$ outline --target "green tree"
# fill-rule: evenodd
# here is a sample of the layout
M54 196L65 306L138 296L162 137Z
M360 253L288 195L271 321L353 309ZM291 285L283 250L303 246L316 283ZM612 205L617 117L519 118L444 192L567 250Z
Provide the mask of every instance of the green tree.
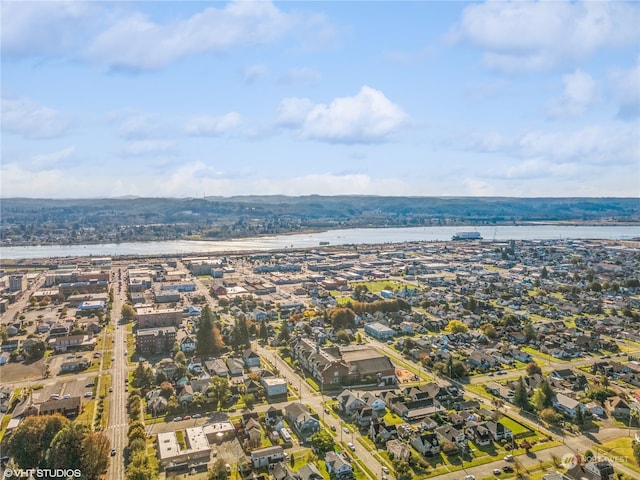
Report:
M532 376L536 374L540 374L542 373L542 369L541 368L538 364L533 361L527 364L526 369L527 376Z
M85 437L82 444L83 450L81 461L81 471L88 480L98 480L102 474L106 473L109 464L110 442L107 436L99 432L90 432Z
M317 452L319 456L324 456L325 452L333 451L335 447L335 442L333 436L329 434L326 430L321 430L313 435L311 438L311 444L315 452Z
M355 328L355 313L352 309L348 308L340 307L335 307L328 310L327 313L330 321L333 328L337 330L348 328Z
M524 410L530 410L531 406L529 400L525 384L523 377L520 377L517 385L514 392L513 403L520 408Z
M215 376L210 383L210 387L207 393L207 395L210 400L212 404L212 407L215 411L218 407L218 405L229 397L231 392L229 382L226 378Z
M179 351L175 354L174 359L174 361L179 364L186 365L187 361L186 356L183 351Z
M547 408L552 406L553 402L553 398L555 397L555 393L552 388L548 380L544 378L539 385L539 389L544 393L545 398L544 407Z
M259 338L265 341L268 339L268 331L266 323L263 319L260 323L259 332L258 334Z
M576 412L574 418L574 423L580 427L583 426L584 422L584 415L582 409L580 407L576 409Z
M166 381L160 385L160 395L167 399L168 399L172 396L175 395L175 390L173 386L170 382Z
M278 340L282 343L286 343L290 338L290 334L288 325L288 321L285 319L283 319L280 330L278 336Z
M221 458L217 458L213 463L211 467L209 468L208 473L207 480L225 480L228 475L226 469L224 460Z
M82 467L81 462L83 454L83 441L88 432L88 428L82 424L73 422L68 425L58 432L52 441L49 453L49 466L52 468L59 468L79 469Z
M640 442L639 442L635 440L632 443L632 448L633 454L637 464L640 464Z
M339 330L336 334L336 340L342 344L349 344L350 340L350 336L346 330Z
M135 309L129 304L127 303L122 305L121 311L121 315L124 321L128 323L135 321L137 316L136 317L136 313Z
M529 341L534 340L536 337L536 333L534 328L532 324L531 323L527 323L524 327L523 332L524 335L528 342Z
M252 409L255 403L255 395L251 393L247 393L249 394L243 394L242 399L248 409Z
M468 330L468 326L462 322L454 319L455 320L450 320L445 329L448 332L450 332L454 334L459 333L466 333Z
M559 424L563 421L563 417L561 413L556 412L554 408L550 407L545 409L540 412L540 418L546 423L550 425L555 425Z
M394 470L398 479L400 480L411 479L411 469L409 463L406 461L398 459L394 459L393 462Z
M547 399L545 394L540 388L536 388L531 398L531 403L535 410L539 412L546 408Z
M17 465L22 468L46 468L46 455L52 441L58 432L71 423L68 419L58 414L54 415L32 416L26 417L18 426L9 438L8 445L8 449Z
M204 357L215 355L219 353L219 339L216 339L214 332L214 321L213 314L209 306L206 304L201 313L199 323L199 329L196 335L197 341L197 349L196 351L199 356Z
M133 375L132 384L133 388L150 388L154 385L155 377L150 367L145 366L144 362L139 362Z
M485 335L489 338L493 339L497 338L497 332L494 326L495 325L493 325L489 323L484 323L486 324L481 325L480 329L483 333Z

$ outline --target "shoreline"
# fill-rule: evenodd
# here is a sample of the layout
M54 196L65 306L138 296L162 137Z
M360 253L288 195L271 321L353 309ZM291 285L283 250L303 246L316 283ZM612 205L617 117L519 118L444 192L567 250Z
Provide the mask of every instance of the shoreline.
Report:
M130 244L138 243L142 244L178 241L193 242L207 242L212 244L237 240L244 240L252 238L269 238L302 235L310 235L340 230L371 229L383 230L387 229L420 228L485 228L541 226L576 227L623 227L640 226L640 221L606 221L546 220L544 221L512 222L504 222L488 224L476 224L462 223L458 224L409 226L403 225L373 225L358 227L341 226L333 228L311 228L275 233L268 233L256 235L233 235L222 238L210 238L195 236L175 238L161 238L146 240L132 240L124 242L110 241L112 242L96 241L72 242L63 244L54 242L46 243L39 242L17 243L0 242L0 248L41 247L72 246L83 246Z

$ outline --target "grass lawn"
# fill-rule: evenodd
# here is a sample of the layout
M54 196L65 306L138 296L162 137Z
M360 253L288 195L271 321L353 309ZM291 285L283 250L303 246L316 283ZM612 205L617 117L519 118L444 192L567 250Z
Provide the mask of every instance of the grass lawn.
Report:
M100 426L102 430L106 429L108 425L108 420L109 414L108 416L109 408L109 400L104 400L103 407L103 412L100 421Z
M406 284L404 282L388 280L381 280L377 281L359 282L354 282L352 285L354 288L359 285L365 285L370 292L376 293L386 289L390 290L394 290L404 288L405 286L410 287Z
M107 370L111 368L112 359L113 353L111 350L105 352L103 359L103 369Z
M309 377L308 377L305 379L308 384L317 391L320 391L320 387L319 386L315 380Z
M389 411L387 411L383 418L384 422L388 425L393 425L405 423L405 421L400 417L394 413Z
M623 462L621 458L619 463L623 463L629 467L640 472L639 466L633 454L632 443L633 437L629 436L625 437L621 437L605 442L597 449L593 449L593 453L597 456L603 450L607 452L607 456L616 457L625 457Z
M92 426L93 419L95 406L95 400L90 400L83 405L82 412L78 416L75 421L80 423L84 423L90 426Z
M11 419L11 415L4 415L2 419L2 421L0 425L0 443L3 440L8 424Z
M505 415L506 416L501 417L500 421L504 426L509 428L512 432L513 436L517 438L524 438L524 436L528 436L536 434L531 429L523 425L509 417Z

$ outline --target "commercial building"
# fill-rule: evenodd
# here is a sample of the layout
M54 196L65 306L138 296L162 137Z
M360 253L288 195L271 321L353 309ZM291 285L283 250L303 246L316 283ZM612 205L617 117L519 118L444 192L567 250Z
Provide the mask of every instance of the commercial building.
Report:
M197 463L207 463L210 459L210 445L202 427L186 428L184 437L186 445L186 449L181 449L175 431L159 433L157 436L158 450L158 455L160 464L164 469L171 464L174 466L185 464L188 466Z

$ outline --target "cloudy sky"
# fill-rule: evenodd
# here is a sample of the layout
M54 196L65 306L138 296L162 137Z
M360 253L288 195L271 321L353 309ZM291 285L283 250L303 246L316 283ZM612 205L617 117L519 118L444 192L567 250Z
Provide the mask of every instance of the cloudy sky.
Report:
M445 196L640 196L640 10L638 2L412 2L138 2L1 2L2 96L1 196L10 197L189 196L255 194L357 194Z

